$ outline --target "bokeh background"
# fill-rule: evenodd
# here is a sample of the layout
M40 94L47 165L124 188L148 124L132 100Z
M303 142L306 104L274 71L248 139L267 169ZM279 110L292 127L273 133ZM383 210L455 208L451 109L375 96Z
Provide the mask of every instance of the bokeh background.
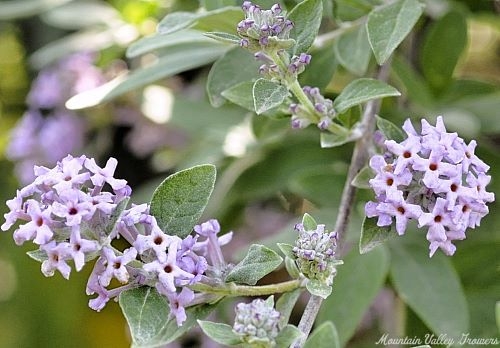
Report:
M205 216L220 218L224 230L236 231L235 243L227 257L238 259L238 249L255 240L273 239L284 242L292 238L288 230L303 212L313 211L331 227L349 161L352 145L319 151L318 132L311 128L298 133L290 130L288 119L256 117L239 107L227 104L217 109L211 106L205 94L209 64L164 78L145 88L127 93L108 103L61 116L65 99L43 108L35 99L59 88L59 97L66 99L77 81L84 88L112 79L127 70L142 66L155 57L126 58L125 51L131 43L154 32L159 21L168 13L179 10L190 11L227 5L240 5L242 1L152 0L13 0L0 2L0 214L8 210L2 203L14 196L16 189L26 183L26 168L35 164L51 165L58 151L89 154L101 160L113 155L119 160L116 177L125 178L134 189L133 202L147 202L155 186L168 174L195 164L215 163L219 171L217 187ZM430 0L426 3L426 15L403 46L407 61L395 59L390 82L404 91L401 99L384 101L381 113L399 125L405 119L444 114L449 130L458 131L465 139L478 139L478 153L491 167L492 182L488 189L499 195L500 180L500 2L491 0L469 1ZM57 274L51 278L44 278L38 263L26 256L32 245L15 246L10 232L0 232L0 348L51 347L125 347L130 344L126 324L118 305L111 302L99 314L88 308L85 287L90 268L72 274L69 282ZM471 336L495 337L498 333L492 307L500 298L500 242L498 204L493 203L480 228L469 232L468 239L458 244L458 251L452 260L466 292L471 318ZM388 288L379 295L349 344L353 347L370 347L386 325L395 294ZM330 47L315 53L331 62L326 71L304 77L310 81L320 81L329 96L334 97L355 74L340 63ZM383 1L324 1L328 12L324 21L361 12ZM36 107L43 115L36 123L68 117L77 123L54 123L44 135L28 131L29 122L19 129L20 122ZM351 240L354 244L361 226L363 202L370 198L369 192L360 192L351 227ZM424 324L407 308L405 323L412 335L428 332ZM449 17L449 30L434 43L430 37L438 22L449 11L458 15ZM89 53L70 75L60 61L72 53ZM194 336L174 345L185 347L211 344ZM448 61L452 71L449 78L443 80L439 70L433 72L428 66L446 67ZM55 80L36 82L43 71L54 71ZM466 33L462 43L455 26L464 22ZM424 44L436 49L436 55L420 54ZM254 1L264 6L270 6L274 1ZM293 6L297 1L283 1L283 5ZM13 150L13 141L17 141L17 152Z

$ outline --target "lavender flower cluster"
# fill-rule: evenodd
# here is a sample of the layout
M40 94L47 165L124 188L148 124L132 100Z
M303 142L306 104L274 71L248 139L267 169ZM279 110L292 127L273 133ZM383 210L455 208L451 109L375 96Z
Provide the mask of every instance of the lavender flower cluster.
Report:
M219 274L219 269L225 264L219 247L231 241L231 232L217 239L220 226L215 219L194 227L196 234L181 238L169 235L160 229L154 216L150 215L148 204L134 205L128 209L124 209L132 192L126 181L114 178L117 161L111 157L104 168L99 167L93 158L75 157L68 155L53 168L35 167L35 180L17 192L17 196L6 203L11 210L5 214L5 221L1 227L4 231L9 230L15 223L20 223L13 234L16 244L21 245L27 241L32 241L40 248L32 256L42 262L41 271L46 276L52 276L57 269L67 280L72 269L67 261L72 261L77 272L89 261L97 258L87 284L86 294L98 296L89 301L89 306L99 312L110 299L115 297L125 290L145 285L154 287L169 300L172 315L180 326L186 318L185 307L203 301L203 294L196 294L186 286L198 282L208 274ZM121 252L112 243L122 236L131 246ZM124 285L108 290L113 279ZM213 263L208 263L207 258Z
M308 279L318 280L328 286L332 285L334 276L336 275L336 270L335 266L342 262L336 259L335 254L337 243L337 234L334 232L329 232L325 231L325 225L321 224L317 225L316 230L308 230L300 223L295 225L295 230L297 230L299 235L292 250L296 257L296 264L301 273L305 275Z
M88 53L77 53L69 56L55 65L43 69L33 82L26 101L28 109L13 130L6 154L9 159L16 162L15 172L21 183L26 184L34 179L32 167L36 164L52 166L61 158L67 154L80 151L84 144L86 126L86 122L74 112L65 108L65 101L75 94L97 87L104 82L104 77L100 70L93 65L94 57Z
M456 133L447 133L442 117L438 116L435 127L423 119L420 135L414 128L409 119L405 121L403 128L407 135L406 139L400 143L393 140L385 140L386 152L384 156L376 155L371 158L370 167L376 172L376 176L369 182L376 195L376 201L369 201L365 207L366 217L378 217L377 226L391 226L394 220L398 235L404 235L409 220L416 220L420 228L427 228L427 239L430 243L430 257L440 248L447 255L453 255L456 249L452 241L466 239L465 229L479 227L481 219L489 212L486 203L494 202L494 194L485 190L492 177L486 174L490 167L475 155L476 141L472 140L468 144Z

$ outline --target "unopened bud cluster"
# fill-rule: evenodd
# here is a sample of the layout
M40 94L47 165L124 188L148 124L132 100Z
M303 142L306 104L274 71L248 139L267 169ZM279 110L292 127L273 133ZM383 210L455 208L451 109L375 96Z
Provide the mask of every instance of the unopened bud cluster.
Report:
M249 303L239 303L236 308L236 315L233 330L236 334L240 336L244 342L251 344L256 347L275 347L275 340L279 333L279 324L281 316L279 312L274 309L274 302L271 298L267 300L257 299Z
M242 6L245 15L245 19L239 22L237 26L237 32L242 38L240 41L240 46L251 49L256 49L263 48L270 45L278 45L279 40L288 40L290 32L294 24L283 15L281 6L278 4L273 5L270 10L263 10L257 5L252 4L250 1L245 1Z
M321 224L317 225L316 230L306 230L303 224L297 224L295 227L299 234L292 251L296 257L296 263L300 272L310 279L319 281L329 286L332 284L336 271L335 267L338 263L335 257L335 253L337 245L337 236L335 232L329 232L325 231L325 225Z
M334 109L332 100L326 98L322 95L317 87L304 86L303 90L305 94L311 102L314 107L312 112L305 106L301 104L290 104L290 111L292 114L291 122L293 128L304 128L315 122L320 130L326 130L331 126L336 115L336 113Z
M441 115L436 122L436 126L430 125L426 120L422 120L421 134L417 133L409 119L405 122L403 128L407 135L406 139L399 143L393 140L385 140L386 152L384 156L376 155L371 158L370 166L376 173L376 177L370 180L370 185L376 194L376 201L367 203L365 207L367 217L378 217L377 226L390 226L395 222L396 231L400 235L404 234L409 220L416 220L420 228L427 228L427 239L430 243L430 257L439 247L447 255L453 255L456 249L452 241L466 239L465 232L467 228L475 228L489 211L486 203L494 202L494 194L485 190L492 178L486 174L490 167L475 155L476 142L473 140L468 144L455 133L447 132Z

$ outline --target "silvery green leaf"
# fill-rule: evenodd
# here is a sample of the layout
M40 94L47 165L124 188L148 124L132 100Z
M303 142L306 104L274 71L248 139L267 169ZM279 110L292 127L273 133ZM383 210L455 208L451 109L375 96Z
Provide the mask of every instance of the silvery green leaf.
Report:
M389 58L392 53L409 33L420 17L423 11L423 4L417 0L399 0L382 7L375 8L368 16L366 26L369 41L377 61L380 66Z
M230 346L236 345L242 342L241 337L234 332L231 326L223 323L218 323L207 321L198 320L198 323L203 332L214 341L220 344Z
M216 176L216 168L212 165L199 165L173 174L166 178L157 188L153 194L151 201L150 212L156 219L160 228L166 233L172 235L176 235L182 238L186 237L192 230L203 212L213 190Z
M406 137L404 133L401 128L397 126L393 123L392 122L377 115L376 118L377 127L388 140L395 140L396 142L400 142L404 140Z
M330 321L324 322L315 329L305 343L304 348L339 348L341 347L338 334L334 324Z
M397 235L394 230L391 226L379 227L377 224L377 218L371 218L365 217L363 222L359 245L359 250L361 254L365 254L373 249L378 246L381 245L389 239Z
M242 261L235 265L226 278L226 282L234 282L243 284L254 285L263 277L276 269L282 263L283 259L274 251L262 245L252 244L247 254Z
M365 75L371 56L371 50L366 31L365 26L358 26L342 34L334 43L334 51L339 63L349 71L354 74L360 76Z
M288 95L288 90L285 86L275 82L266 79L260 78L254 83L253 88L253 94L255 111L257 114L261 114L271 109L280 105L284 102Z
M294 23L294 27L290 33L290 37L296 40L296 45L292 53L297 55L304 52L307 52L313 43L316 37L322 20L323 4L322 0L304 0L293 8L288 15L288 19Z
M369 181L370 179L374 178L375 174L373 170L368 166L364 166L358 173L354 178L351 183L352 186L362 189L368 189L370 188Z
M302 224L303 225L305 230L309 231L316 230L318 225L314 218L310 215L307 213L306 213L303 215Z
M325 299L330 295L332 291L332 287L325 284L317 280L309 280L306 285L307 290L313 295L318 296L324 299Z

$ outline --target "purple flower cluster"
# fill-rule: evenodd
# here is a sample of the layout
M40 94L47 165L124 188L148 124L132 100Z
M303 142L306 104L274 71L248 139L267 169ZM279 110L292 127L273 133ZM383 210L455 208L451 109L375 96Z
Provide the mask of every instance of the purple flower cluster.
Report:
M66 109L64 105L67 99L75 94L99 86L104 80L101 71L93 65L93 56L86 53L78 53L70 56L55 65L42 70L34 81L27 97L27 110L11 133L11 138L6 153L7 157L16 163L16 173L21 183L26 184L34 180L32 168L35 164L51 166L68 153L73 153L80 150L84 143L86 123L75 113Z
M254 55L256 59L265 63L259 67L259 73L265 78L271 80L275 80L279 82L296 79L298 75L304 71L306 66L311 62L311 55L302 52L299 56L295 55L290 59L288 53L284 50L279 50L277 53L284 64L287 68L283 69L267 54L262 51L257 52Z
M20 245L27 241L33 241L40 249L30 255L42 262L41 271L46 276L52 276L57 269L67 280L72 269L67 261L72 261L77 272L89 261L97 258L87 284L86 294L98 296L89 301L89 306L99 312L108 301L127 289L145 285L154 287L169 300L172 315L180 326L186 319L185 307L203 300L202 294L197 295L187 286L205 279L209 275L222 274L219 270L226 267L220 247L231 240L232 232L217 238L220 227L215 219L194 227L196 234L184 238L168 235L161 230L154 216L150 215L148 204L133 205L128 209L124 209L132 192L126 181L114 178L117 161L111 157L104 168L99 167L93 158L75 157L68 155L53 168L35 167L36 177L32 183L17 191L17 196L7 202L10 211L4 215L5 221L0 228L5 231L19 223L13 234L16 244ZM115 248L112 241L121 237L129 243L130 247L122 251ZM123 286L108 289L114 279Z
M314 113L312 116L310 111L302 104L290 104L290 111L292 114L291 122L293 128L304 128L308 126L312 123L316 123L319 129L326 130L331 126L336 115L336 113L334 109L332 100L326 98L322 95L317 87L303 86L303 91L314 106Z
M277 41L270 38L287 40L290 32L294 24L283 15L281 6L278 4L273 5L270 10L263 10L257 5L252 4L250 1L245 1L242 6L242 8L245 14L245 19L238 23L237 28L237 32L242 38L240 41L240 46L247 48L268 46L271 42L269 41Z
M409 220L416 220L420 228L427 227L427 239L430 243L430 257L440 247L446 255L453 255L456 249L452 241L466 239L465 232L467 228L474 228L480 225L480 220L489 212L486 203L494 201L494 194L485 190L491 178L487 173L490 167L475 155L476 142L473 140L468 144L455 133L447 132L441 116L438 116L435 126L430 125L426 120L422 120L422 127L420 135L416 132L409 119L405 121L403 128L407 135L406 139L400 143L393 140L385 140L386 154L373 156L370 161L370 166L376 173L376 177L370 180L370 184L376 195L376 202L369 201L365 207L366 217L378 217L377 226L391 226L395 220L396 231L400 235L404 234Z
M299 235L292 250L296 257L296 264L299 269L307 278L321 281L327 285L331 285L336 272L335 266L341 262L335 258L335 253L337 245L337 234L334 232L329 232L325 231L325 225L321 224L317 225L316 230L308 230L300 223L295 225L295 230L297 230Z

